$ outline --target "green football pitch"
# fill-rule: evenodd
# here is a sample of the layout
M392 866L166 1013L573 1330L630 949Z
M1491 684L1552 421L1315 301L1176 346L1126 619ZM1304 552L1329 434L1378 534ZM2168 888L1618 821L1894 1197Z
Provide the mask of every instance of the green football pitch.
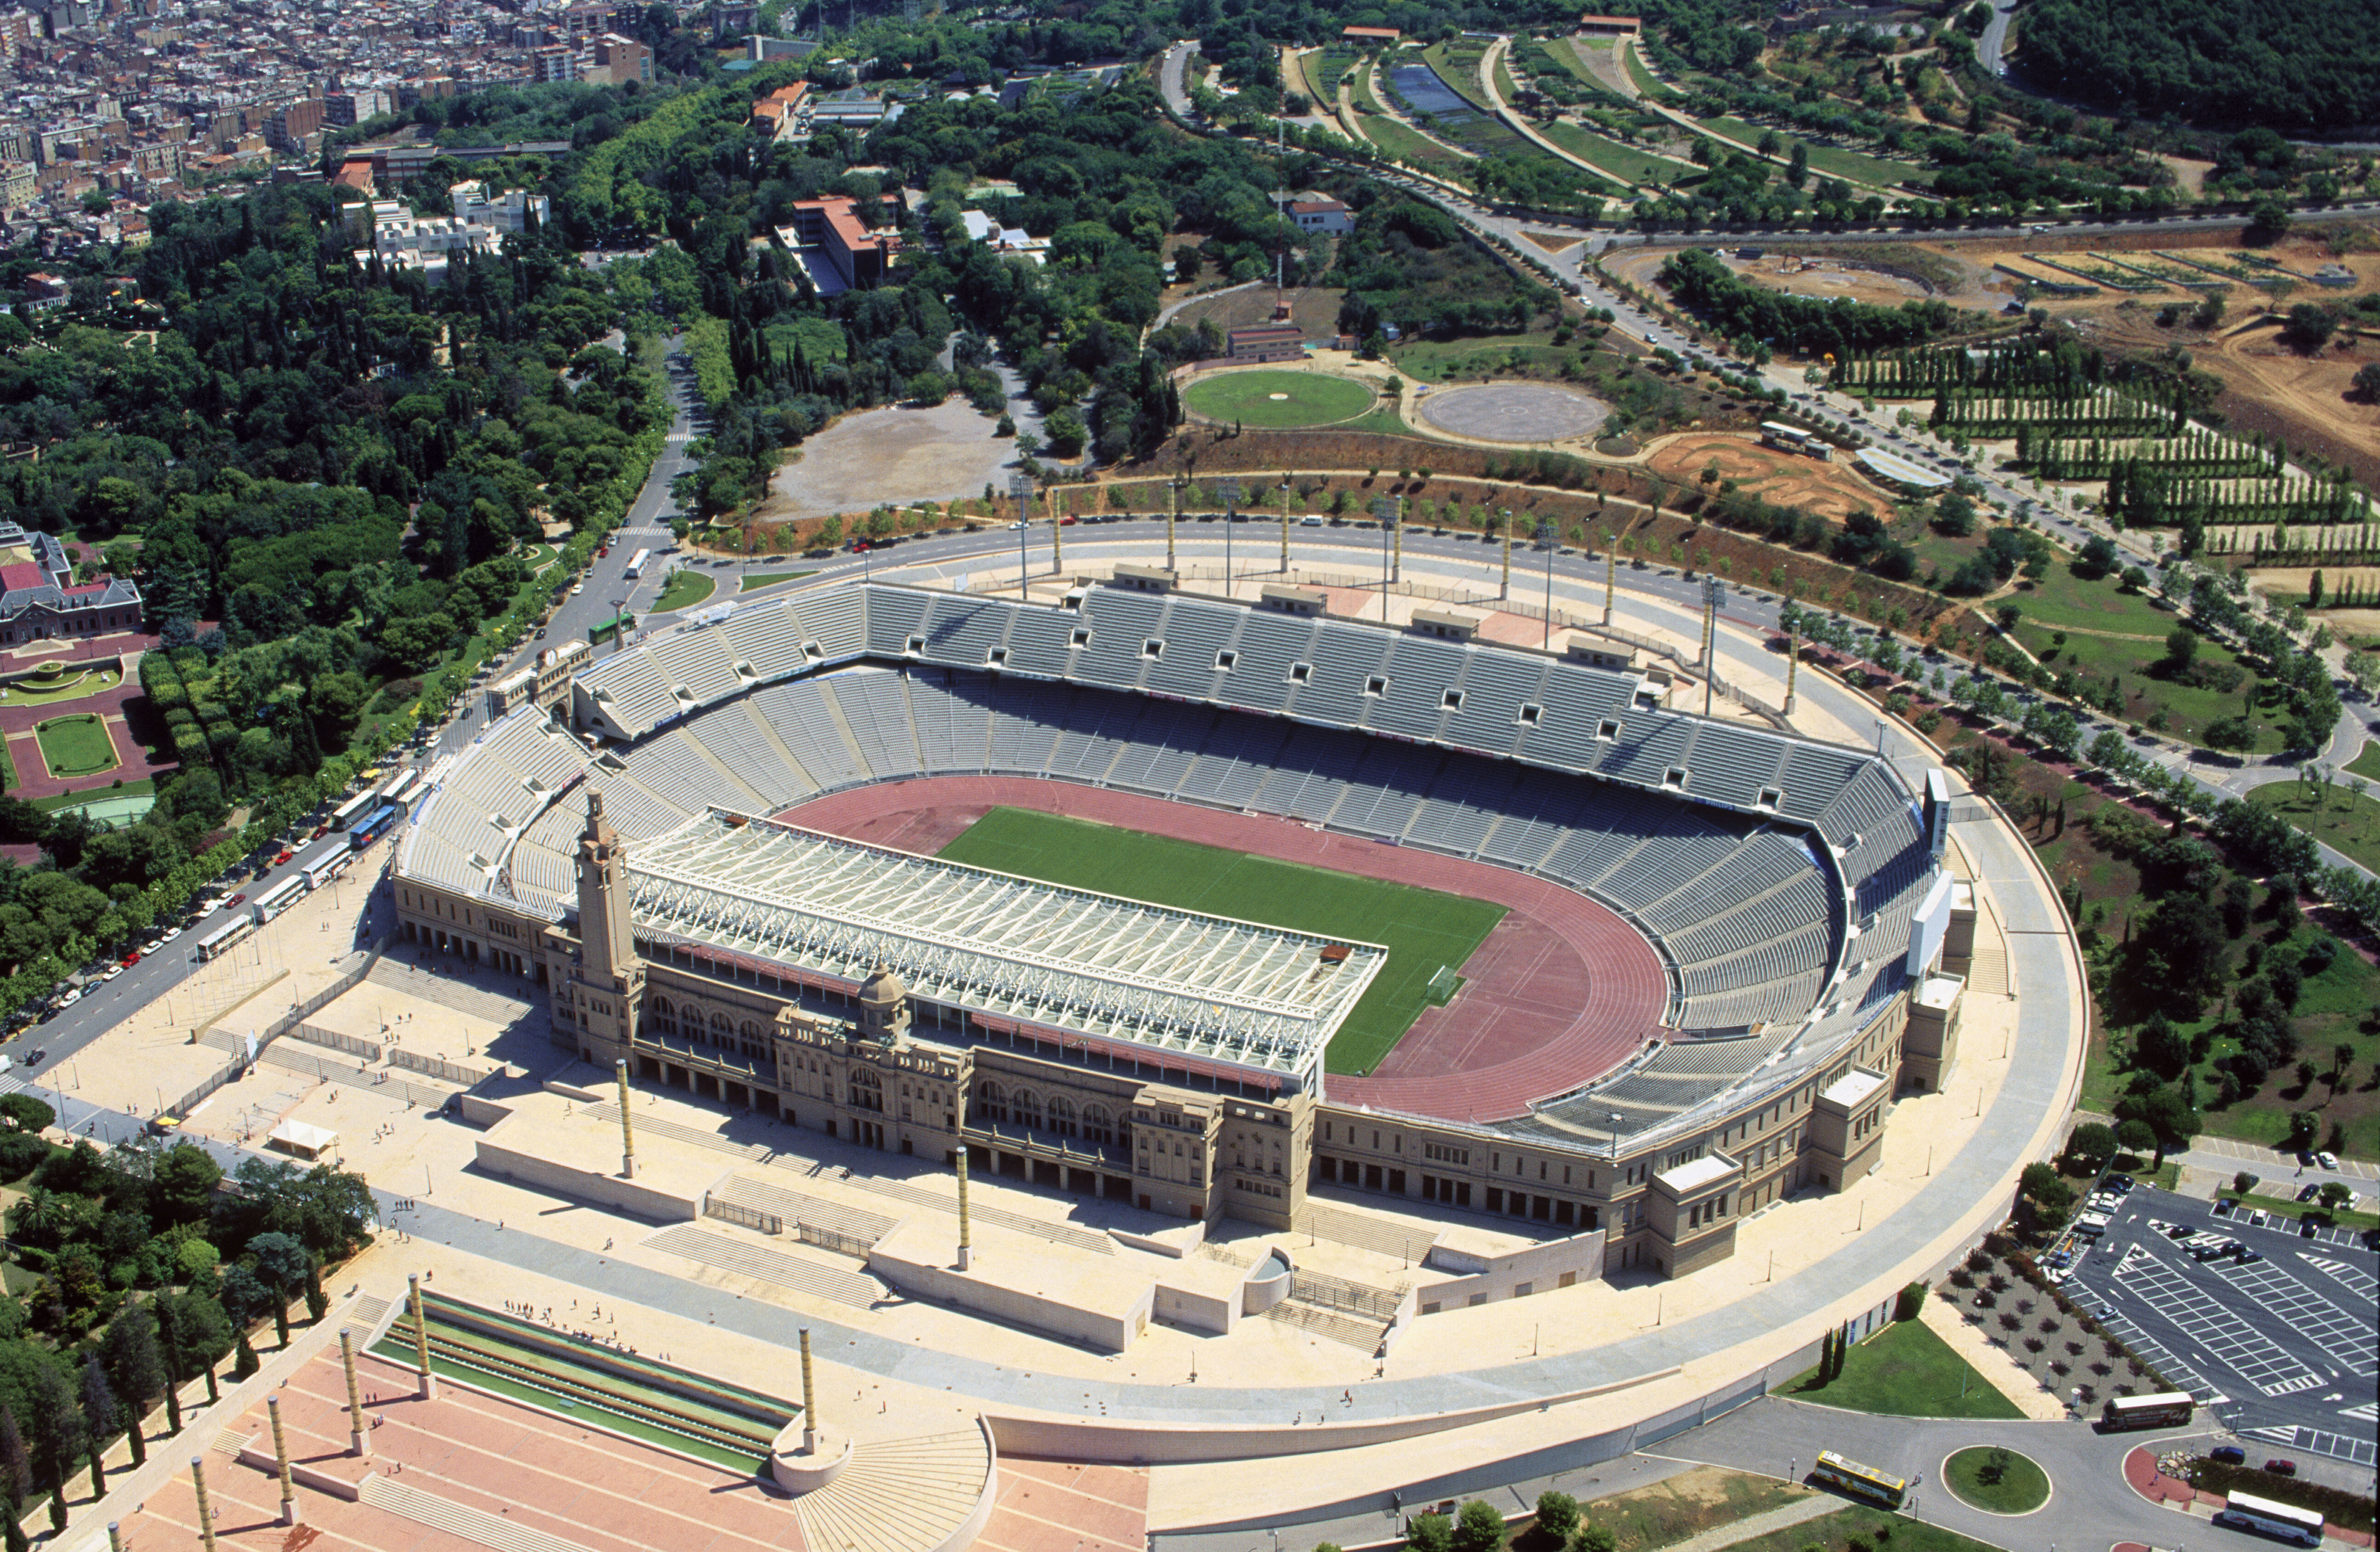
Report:
M941 852L943 858L1054 883L1316 934L1386 945L1387 961L1325 1053L1328 1072L1353 1075L1369 1074L1428 1004L1427 983L1441 966L1461 967L1506 913L1501 905L1030 810L1003 807L992 809Z
M1218 420L1230 420L1268 430L1316 426L1349 419L1365 412L1374 400L1371 389L1348 379L1310 371L1257 370L1227 371L1193 382L1184 394L1184 404L1195 413Z

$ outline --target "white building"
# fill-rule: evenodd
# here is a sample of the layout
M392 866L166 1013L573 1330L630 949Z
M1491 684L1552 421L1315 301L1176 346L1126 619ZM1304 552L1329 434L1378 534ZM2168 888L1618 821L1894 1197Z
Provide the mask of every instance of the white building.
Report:
M489 227L500 234L517 234L527 229L528 216L533 213L540 228L550 223L550 199L520 189L509 189L492 197L481 180L469 180L453 185L450 190L454 221L469 225Z

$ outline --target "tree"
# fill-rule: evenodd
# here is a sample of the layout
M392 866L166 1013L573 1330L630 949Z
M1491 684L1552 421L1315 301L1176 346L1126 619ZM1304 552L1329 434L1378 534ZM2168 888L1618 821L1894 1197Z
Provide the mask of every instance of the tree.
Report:
M95 1497L104 1497L107 1489L103 1456L105 1440L114 1430L120 1409L97 1351L86 1353L79 1400L87 1424L89 1463Z
M2102 1122L2085 1122L2077 1126L2070 1136L2067 1151L2068 1158L2082 1171L2095 1175L2104 1170L2116 1151L2118 1144L2114 1131Z
M2174 1025L2161 1010L2153 1012L2137 1035L2134 1049L2138 1063L2169 1079L2177 1076L2189 1063L2189 1041L2178 1033Z
M2314 302L2300 302L2289 309L2282 332L2284 337L2295 347L2307 352L2318 351L2327 342L2337 326L2337 317L2327 309Z
M2275 196L2269 196L2257 201L2251 207L2249 226L2244 236L2252 241L2272 242L2286 233L2290 224L2290 212L2286 200Z
M1502 1515L1491 1505L1483 1500L1472 1499L1462 1505L1451 1537L1452 1552L1498 1552L1504 1540L1505 1526Z
M88 1438L85 1421L75 1387L56 1362L45 1360L26 1376L32 1434L30 1440L33 1470L38 1480L53 1493L54 1522L60 1516L66 1475L83 1453Z
M2158 671L2178 677L2187 673L2194 660L2201 639L2197 632L2185 625L2177 627L2168 634L2165 641L2166 652L2158 666Z
M18 1423L14 1409L0 1401L0 1495L18 1510L30 1497L34 1488L35 1477L25 1437Z
M1568 1552L1616 1552L1616 1534L1606 1526L1591 1523L1585 1523L1581 1526L1570 1544Z
M1558 1544L1566 1545L1580 1524L1580 1509L1575 1497L1554 1489L1548 1489L1540 1493L1536 1504L1536 1528L1541 1534Z
M1803 188L1807 181L1809 163L1809 154L1805 143L1796 140L1791 153L1785 176L1786 182L1796 190Z
M1432 1512L1426 1512L1414 1517L1408 1529L1406 1546L1409 1552L1453 1552L1453 1534L1451 1522L1445 1516Z
M258 1372L261 1367L261 1362L250 1342L247 1332L243 1328L236 1338L234 1376L236 1380L245 1380Z
M2119 1122L2116 1134L2120 1146L2127 1152L2136 1156L2143 1152L2154 1149L2156 1144L2156 1134L2145 1122L2138 1119L2130 1119Z
M53 1107L30 1093L19 1091L0 1097L0 1129L38 1134L55 1122L56 1114Z
M152 1398L166 1387L164 1369L156 1340L153 1317L147 1310L134 1304L110 1325L102 1347L117 1396L126 1403L128 1437L134 1466L145 1462L145 1449L141 1421Z
M2367 402L2380 401L2380 362L2370 362L2358 367L2351 382L2353 394Z

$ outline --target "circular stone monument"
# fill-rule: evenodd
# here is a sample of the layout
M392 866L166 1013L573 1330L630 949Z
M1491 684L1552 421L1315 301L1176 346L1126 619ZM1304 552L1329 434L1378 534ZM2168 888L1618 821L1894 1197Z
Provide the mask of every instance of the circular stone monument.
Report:
M1587 436L1602 425L1611 413L1609 404L1574 390L1543 383L1499 382L1441 390L1420 401L1420 417L1432 427L1463 438L1513 443L1545 443Z

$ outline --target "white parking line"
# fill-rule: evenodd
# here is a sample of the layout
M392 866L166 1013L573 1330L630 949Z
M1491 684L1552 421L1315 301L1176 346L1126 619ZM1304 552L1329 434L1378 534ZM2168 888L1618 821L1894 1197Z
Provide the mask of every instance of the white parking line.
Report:
M2273 1340L2142 1247L2136 1245L2116 1270L2115 1277L2195 1344L2270 1397L2319 1387L2325 1379Z
M2374 1328L2307 1287L2302 1281L2269 1263L2216 1269L2216 1274L2253 1296L2264 1308L2280 1316L2287 1327L2311 1340L2354 1375L2365 1378L2380 1373L2380 1355L2374 1352Z
M2334 1259L2316 1256L2299 1252L2300 1258L2316 1269L2325 1274L2365 1301L2380 1303L2380 1279L2350 1264Z

